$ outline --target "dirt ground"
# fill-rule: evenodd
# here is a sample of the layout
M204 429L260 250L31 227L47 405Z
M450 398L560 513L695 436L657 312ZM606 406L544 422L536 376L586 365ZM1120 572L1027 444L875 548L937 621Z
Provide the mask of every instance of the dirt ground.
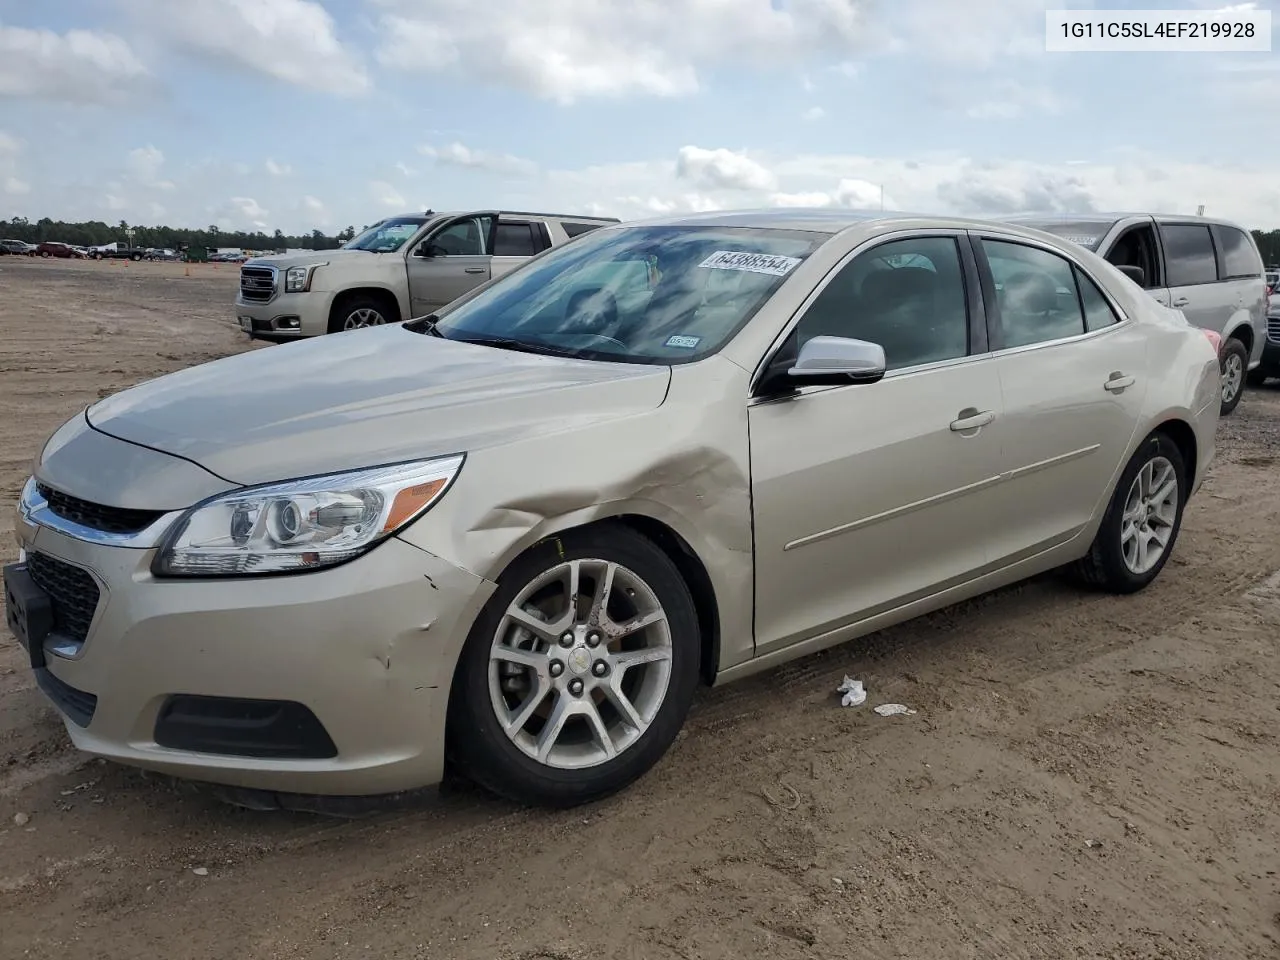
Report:
M1220 431L1219 462L1187 516L1174 559L1152 589L1128 599L1092 595L1049 576L700 697L681 740L658 768L620 797L568 813L525 812L458 784L418 807L355 821L232 810L198 792L77 754L32 681L15 644L0 627L0 957L77 958L670 958L1167 958L1280 958L1280 536L1280 390L1251 391ZM233 323L235 267L170 264L47 263L0 257L0 500L13 502L44 437L88 402L140 380L250 347ZM843 710L834 691L846 672L867 681L870 704ZM11 514L0 511L0 560L14 557ZM880 719L871 704L903 701L916 715Z

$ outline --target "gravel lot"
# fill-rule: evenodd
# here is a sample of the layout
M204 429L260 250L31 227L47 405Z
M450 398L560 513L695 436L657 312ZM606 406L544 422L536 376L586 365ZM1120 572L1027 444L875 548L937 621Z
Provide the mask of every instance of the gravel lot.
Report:
M1190 509L1174 559L1152 589L1126 600L1089 594L1049 576L700 697L683 738L655 771L620 797L566 814L520 811L460 784L418 807L352 822L230 809L188 788L84 757L70 748L61 723L34 688L16 645L0 627L0 956L42 958L602 958L872 957L877 958L1254 958L1280 956L1280 656L1280 482L1280 390L1251 391L1220 433L1219 464ZM0 498L12 503L45 436L89 401L146 378L251 347L233 324L235 267L173 264L52 263L0 257ZM866 679L871 703L843 710L834 691L845 672ZM909 703L917 715L879 719L868 707L887 700ZM0 560L13 558L12 516L0 511Z

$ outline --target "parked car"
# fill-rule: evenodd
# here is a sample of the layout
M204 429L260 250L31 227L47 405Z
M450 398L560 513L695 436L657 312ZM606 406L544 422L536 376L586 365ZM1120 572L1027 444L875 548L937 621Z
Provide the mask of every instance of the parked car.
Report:
M1268 300L1267 327L1266 338L1260 365L1249 372L1248 381L1251 386L1258 387L1263 386L1270 378L1280 378L1280 295L1272 294Z
M93 248L90 255L94 260L113 259L127 259L133 261L140 261L144 258L146 251L142 248L131 248L127 246L114 245Z
M178 252L169 248L148 248L145 252L144 259L151 261L176 261L181 258Z
M488 211L453 213L424 212L385 219L337 250L251 258L242 265L236 309L240 326L252 336L275 340L294 339L396 322L434 311L490 279L510 271L542 251L616 220L564 215Z
M36 245L30 253L43 258L79 258L80 254L70 245L64 243L51 241L45 241Z
M1196 329L1088 250L1042 232L986 222L823 209L708 214L600 227L422 319L217 360L147 382L97 402L65 423L44 447L21 494L16 529L23 557L4 571L10 623L77 747L124 763L243 788L242 801L269 806L286 794L370 795L436 783L449 760L483 785L524 802L567 806L611 793L643 774L674 743L699 680L720 684L1065 564L1097 588L1126 595L1152 583L1174 550L1184 508L1214 458L1220 396L1217 334Z
M7 239L0 239L0 255L25 255L34 250L34 245L19 240Z
M1010 221L1066 237L1093 251L1124 270L1160 303L1181 310L1192 324L1222 336L1222 415L1229 415L1240 402L1247 373L1259 367L1266 338L1267 289L1261 256L1251 233L1234 223L1220 219L1175 215L1088 214L1080 217L1017 217Z

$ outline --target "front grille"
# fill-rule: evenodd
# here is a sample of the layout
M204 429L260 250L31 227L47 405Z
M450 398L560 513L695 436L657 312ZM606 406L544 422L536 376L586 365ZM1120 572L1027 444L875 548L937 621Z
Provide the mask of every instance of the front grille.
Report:
M1267 332L1269 341L1280 343L1280 317L1268 317L1267 322Z
M54 633L80 644L86 639L99 601L100 592L97 583L88 572L81 568L44 554L30 553L26 561L28 574L37 585L49 595L53 612Z
M119 534L137 533L151 525L163 515L163 511L153 511L106 506L78 498L53 489L42 483L37 483L37 491L46 501L50 511L63 519L100 531Z
M271 300L275 294L275 271L268 267L243 266L240 273L240 291L242 299L246 301L267 302Z

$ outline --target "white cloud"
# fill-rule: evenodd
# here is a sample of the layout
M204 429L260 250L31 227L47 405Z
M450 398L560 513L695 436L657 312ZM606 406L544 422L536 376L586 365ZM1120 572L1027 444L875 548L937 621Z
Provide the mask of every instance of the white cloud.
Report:
M415 72L456 71L566 104L589 97L614 97L630 93L677 97L700 89L699 71L723 63L764 65L803 64L828 56L846 57L860 46L865 29L864 0L792 0L784 6L768 0L689 0L627 4L589 0L561 0L551 5L519 0L490 0L480 16L470 0L436 0L427 7L413 0L382 0L380 61L387 66Z
M31 185L26 181L16 178L18 177L9 176L4 179L4 193L12 195L25 195L30 193L31 189Z
M999 84L991 96L971 103L965 111L968 118L980 120L1012 120L1029 113L1037 115L1058 115L1068 108L1069 102L1048 88L1009 80Z
M412 177L416 175L416 171L401 161L397 161L394 166L404 177Z
M512 175L529 175L537 171L537 166L531 161L511 155L472 149L458 142L441 147L423 145L418 149L422 154L441 164L486 171L493 173Z
M130 0L123 6L163 38L183 48L238 68L244 68L295 86L340 95L356 95L366 92L372 84L363 66L339 40L333 18L321 4L312 0L229 0L175 3L171 0Z
M812 106L804 111L801 116L803 120L810 122L821 120L826 117L826 110L819 106Z
M734 152L724 148L710 149L689 145L679 149L675 170L678 177L690 180L706 188L716 189L764 191L776 189L776 177L772 172L756 161L741 153Z
M888 49L927 62L976 68L986 67L996 60L1007 57L1019 58L1044 56L1045 0L985 0L981 3L960 3L955 0L896 0L892 5L894 25L881 27L888 36ZM1082 6L1078 2L1060 6Z
M255 222L260 222L265 220L267 213L255 199L247 197L232 197L229 202L232 210L242 218Z
M130 151L127 161L127 165L130 172L137 180L149 184L154 182L164 161L164 154L153 145L149 144Z
M303 197L302 203L305 209L311 213L322 214L325 210L325 205L317 198L309 195Z
M373 181L369 183L370 194L376 203L384 208L395 210L404 210L407 206L407 201L391 184L384 181Z
M120 197L114 194L109 193L104 196L105 203L108 209L114 211L124 210L128 205L127 201Z
M0 24L0 97L26 98L77 103L110 103L118 101L138 87L149 73L127 42L115 34L81 30L59 34L47 29L34 30Z
M267 158L265 162L265 169L271 176L278 177L285 177L290 175L293 171L291 165L278 163L271 158Z
M154 201L149 203L148 209L153 222L159 222L164 216L166 212L166 208L160 204Z

